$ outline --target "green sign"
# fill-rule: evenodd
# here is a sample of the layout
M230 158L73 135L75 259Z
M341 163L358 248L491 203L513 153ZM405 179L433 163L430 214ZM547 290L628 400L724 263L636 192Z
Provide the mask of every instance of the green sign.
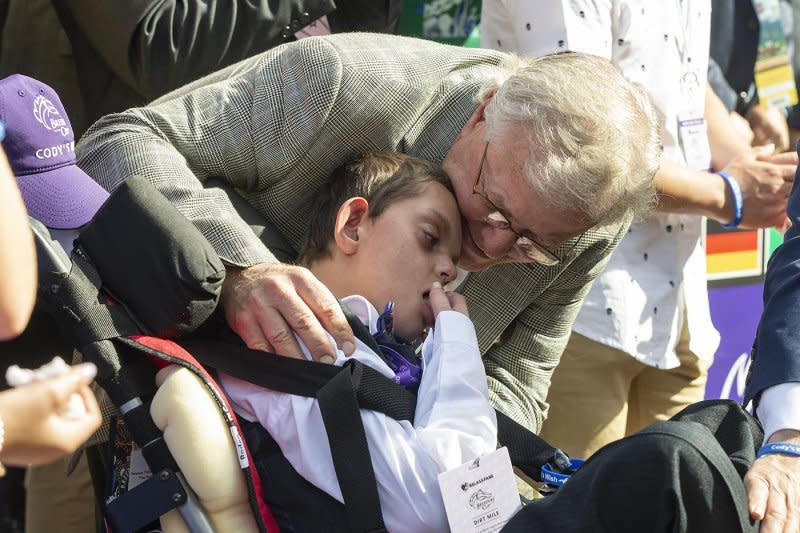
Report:
M478 47L480 43L479 28L481 5L481 0L405 0L398 30L398 34L429 39L445 43L463 46Z

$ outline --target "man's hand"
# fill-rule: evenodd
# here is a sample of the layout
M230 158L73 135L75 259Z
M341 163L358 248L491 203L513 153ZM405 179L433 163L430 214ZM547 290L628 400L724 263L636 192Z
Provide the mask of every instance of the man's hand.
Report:
M440 282L433 282L429 295L429 299L434 318L442 311L453 310L461 313L469 317L466 301L463 295L453 292L445 292Z
M734 176L741 189L744 203L742 227L759 227L782 226L786 216L786 203L792 188L798 161L798 154L788 152L772 155L773 149L772 145L756 148L732 160L724 170ZM733 202L730 191L726 191L725 211L732 218Z
M331 363L336 359L326 331L333 336L339 348L347 355L351 355L355 347L353 334L337 300L325 286L306 268L278 263L262 263L243 269L229 269L222 289L221 302L229 325L244 341L249 348L273 352L302 359L302 353L293 333L300 337L315 360Z
M750 516L756 520L762 520L760 533L773 533L786 532L797 533L800 529L800 457L789 456L777 454L770 454L756 460L744 478L744 482L748 495ZM770 437L769 442L782 441L800 445L800 431L784 430L775 433Z

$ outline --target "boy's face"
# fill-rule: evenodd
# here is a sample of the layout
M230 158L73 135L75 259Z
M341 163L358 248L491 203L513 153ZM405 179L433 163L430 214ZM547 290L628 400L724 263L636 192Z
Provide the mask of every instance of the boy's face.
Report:
M422 193L417 196L396 202L376 218L365 218L360 227L358 252L354 257L353 284L359 294L366 297L381 313L389 299L395 303L394 320L394 333L407 341L420 337L425 327L433 325L434 319L428 300L429 291L434 280L444 283L454 279L461 243L461 220L454 196L442 184L431 182L426 185Z

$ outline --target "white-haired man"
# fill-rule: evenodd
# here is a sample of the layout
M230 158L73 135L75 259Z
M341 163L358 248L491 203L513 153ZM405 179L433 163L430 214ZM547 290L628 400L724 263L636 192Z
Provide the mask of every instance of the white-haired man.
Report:
M335 168L354 154L380 149L397 150L441 163L452 179L465 230L460 265L471 273L459 288L471 303L494 405L534 430L540 427L549 376L560 355L582 297L635 214L651 205L660 151L655 116L645 96L605 61L579 54L536 60L506 59L505 54L448 47L413 39L373 35L347 35L309 39L268 52L190 85L149 106L102 118L83 138L77 150L81 166L110 190L130 174L147 176L202 231L230 267L221 300L230 325L250 347L300 355L291 330L296 331L318 360L334 359L324 331L329 330L345 352L352 351L353 337L329 292L303 268L279 263L217 189L203 189L204 180L215 177L231 183L296 249L301 243L314 194Z

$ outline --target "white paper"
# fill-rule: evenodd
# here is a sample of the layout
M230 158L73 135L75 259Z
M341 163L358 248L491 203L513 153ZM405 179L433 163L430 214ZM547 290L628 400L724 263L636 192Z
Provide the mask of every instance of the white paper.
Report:
M500 530L506 523L521 507L515 478L507 449L503 447L491 453L439 475L438 479L451 531L459 533L491 533Z

